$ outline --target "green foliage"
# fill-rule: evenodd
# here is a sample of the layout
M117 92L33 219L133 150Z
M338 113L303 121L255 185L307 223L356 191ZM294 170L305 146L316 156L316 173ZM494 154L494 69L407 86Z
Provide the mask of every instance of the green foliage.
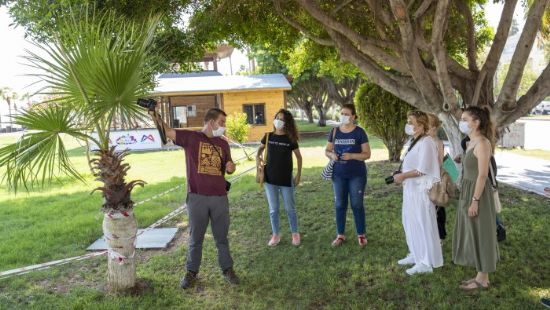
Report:
M355 103L359 123L369 131L382 139L387 148L390 161L399 161L400 154L407 137L403 130L407 119L407 112L413 109L412 106L372 83L366 82L359 87L355 99Z
M282 51L271 51L270 49L263 46L253 46L250 51L249 57L256 59L257 65L256 72L253 72L253 74L268 74L277 73L288 74L288 69L286 65L279 60L280 56L282 55Z
M16 190L19 185L28 186L51 179L58 174L66 173L74 177L79 177L70 164L64 144L60 141L60 135L65 134L82 141L92 140L101 150L107 150L110 126L114 118L127 126L145 116L143 110L135 104L137 98L146 94L152 85L151 77L153 53L151 49L156 28L159 22L159 17L153 17L139 23L130 21L111 12L101 13L87 6L69 8L68 14L58 19L50 41L41 43L35 42L36 51L27 51L26 59L36 71L35 75L45 83L44 93L56 95L44 110L34 109L24 113L16 119L16 123L35 130L24 135L20 142L0 148L0 165L8 168L5 180ZM98 135L97 141L88 135L93 131Z
M534 83L538 77L538 74L534 72L533 68L531 63L529 62L525 67L518 91L518 97L524 95ZM502 87L510 66L510 64L505 64L500 66L499 70L496 76L495 94L499 94Z
M242 144L247 141L246 140L250 127L247 123L247 118L245 113L239 112L234 112L233 114L228 116L226 121L227 133L229 138Z
M16 143L10 144L0 149L0 167L6 167L6 172L3 179L16 192L20 184L27 189L31 187L41 179L43 187L45 180L52 180L56 172L61 172L79 180L83 180L71 163L63 142L59 133L64 133L83 140L92 138L79 131L75 123L76 119L69 109L54 106L46 109L37 109L26 112L15 120L17 124L25 127L30 131L21 137Z
M85 5L93 6L98 13L113 12L119 18L141 23L154 15L161 15L160 26L156 30L154 48L162 59L163 63L163 69L167 69L171 63L180 63L181 70L190 69L185 65L190 60L196 61L201 58L204 52L203 46L197 43L197 38L191 33L186 33L183 29L183 16L185 12L185 7L192 1L186 0L143 0L105 1L83 0L59 0L55 1L43 0L24 1L20 0L5 0L9 7L9 12L16 25L21 26L26 30L26 36L41 42L51 41L59 31L57 22L71 16L73 7Z

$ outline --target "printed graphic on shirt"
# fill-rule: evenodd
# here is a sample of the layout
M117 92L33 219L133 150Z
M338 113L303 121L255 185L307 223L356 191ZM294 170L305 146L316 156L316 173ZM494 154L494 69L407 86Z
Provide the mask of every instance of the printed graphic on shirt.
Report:
M355 139L336 139L335 141L335 145L355 145L356 141Z
M269 140L269 145L278 146L290 147L290 143L288 143L276 141Z
M222 153L222 147L216 146L217 151L215 150L213 145L209 143L200 142L199 147L199 161L198 173L201 174L220 176L221 174L221 160L220 156Z

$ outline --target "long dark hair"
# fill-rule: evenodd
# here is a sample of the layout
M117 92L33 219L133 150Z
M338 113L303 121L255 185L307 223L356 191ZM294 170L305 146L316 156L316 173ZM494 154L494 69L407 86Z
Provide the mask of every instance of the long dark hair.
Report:
M295 143L298 142L299 138L298 131L295 121L291 112L285 109L281 109L276 113L274 118L277 118L278 113L279 114L283 114L284 122L284 126L283 128L285 132L289 137L291 141Z
M489 109L487 106L483 107L474 106L470 106L463 110L466 112L475 120L479 120L479 129L480 133L484 136L490 141L493 152L494 151L496 142L495 139L495 129L494 124L491 119L491 114Z

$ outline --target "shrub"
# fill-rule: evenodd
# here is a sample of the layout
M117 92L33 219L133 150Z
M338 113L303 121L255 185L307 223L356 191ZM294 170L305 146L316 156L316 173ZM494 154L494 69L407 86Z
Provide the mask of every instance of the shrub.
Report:
M406 142L407 136L404 131L404 127L407 119L407 112L413 109L413 107L375 84L366 82L359 87L354 100L356 106L358 119L359 124L365 128L369 132L382 139L388 150L389 160L395 162L400 160L400 156L404 143Z
M247 140L248 132L250 127L247 123L247 117L245 113L238 112L234 112L233 114L228 116L226 122L227 132L227 136L231 139L237 142L242 144Z

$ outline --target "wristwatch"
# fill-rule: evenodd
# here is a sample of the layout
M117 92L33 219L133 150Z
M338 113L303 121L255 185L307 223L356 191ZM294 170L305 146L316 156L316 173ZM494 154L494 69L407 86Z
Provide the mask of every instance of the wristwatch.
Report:
M480 199L475 197L474 195L472 198L472 201L479 202L480 200Z

